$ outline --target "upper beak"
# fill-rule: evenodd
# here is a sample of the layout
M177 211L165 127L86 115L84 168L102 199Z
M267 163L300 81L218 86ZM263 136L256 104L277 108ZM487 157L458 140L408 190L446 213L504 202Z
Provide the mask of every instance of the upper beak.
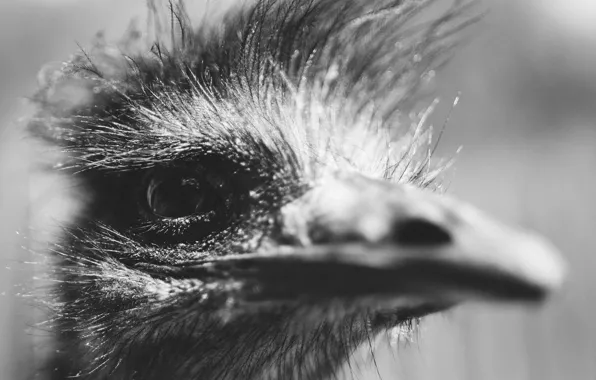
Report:
M229 256L183 270L187 275L216 276L243 282L245 301L293 301L302 299L319 300L342 298L357 299L380 297L387 299L415 299L427 303L451 304L470 299L540 301L560 286L564 278L564 265L554 247L540 237L499 223L471 207L443 196L397 184L391 184L362 177L334 179L315 188L301 198L283 208L279 218L279 234L259 253Z

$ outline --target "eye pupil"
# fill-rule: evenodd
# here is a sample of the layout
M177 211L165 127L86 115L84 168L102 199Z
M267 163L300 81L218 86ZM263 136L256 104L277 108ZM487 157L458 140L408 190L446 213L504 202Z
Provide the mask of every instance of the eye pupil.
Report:
M147 189L147 198L148 204L152 212L159 217L170 218L177 218L195 214L201 210L205 202L205 195L198 183L194 180L185 178L171 178L153 179Z

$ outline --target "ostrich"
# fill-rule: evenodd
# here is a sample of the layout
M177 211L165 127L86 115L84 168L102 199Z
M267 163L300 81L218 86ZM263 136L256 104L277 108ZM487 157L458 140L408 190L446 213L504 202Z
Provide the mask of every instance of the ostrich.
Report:
M116 47L99 40L93 49L81 51L59 67L43 71L35 102L39 108L29 125L30 133L64 153L52 168L71 180L82 208L51 247L55 285L46 300L54 335L52 354L44 368L51 379L296 379L325 379L333 376L359 345L394 326L413 327L421 317L469 300L541 301L562 282L561 264L554 249L539 237L502 225L471 207L442 195L441 172L449 163L436 162L419 90L456 43L455 34L475 19L469 3L456 2L444 15L429 23L417 17L433 2L422 0L257 0L229 10L220 22L192 28L183 3L170 3L171 41L164 42L157 26L157 42L144 51L144 40L133 29Z

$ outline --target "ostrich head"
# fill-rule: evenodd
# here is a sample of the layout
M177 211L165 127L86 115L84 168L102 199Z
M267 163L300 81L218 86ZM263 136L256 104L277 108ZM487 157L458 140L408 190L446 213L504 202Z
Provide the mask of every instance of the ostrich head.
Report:
M94 49L77 54L59 68L45 71L36 101L40 109L29 130L65 153L58 166L79 190L84 206L51 251L57 259L52 273L59 281L52 300L56 350L50 365L54 379L76 376L88 379L317 379L331 376L359 345L385 329L414 323L419 317L473 299L539 301L561 282L560 264L551 247L539 238L499 224L470 207L439 194L442 164L434 165L429 131L424 128L425 112L416 113L418 87L440 64L454 42L453 35L471 21L468 4L459 3L433 22L414 21L431 1L389 0L366 1L354 0L260 0L228 13L218 25L190 28L183 5L171 6L173 42L142 51L142 40L133 32L116 48L98 41Z

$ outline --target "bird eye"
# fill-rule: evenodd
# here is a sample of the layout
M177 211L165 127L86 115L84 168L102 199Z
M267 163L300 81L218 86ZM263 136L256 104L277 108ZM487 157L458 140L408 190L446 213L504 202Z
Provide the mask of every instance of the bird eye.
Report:
M198 221L209 222L216 212L222 217L229 205L227 197L231 196L229 186L220 176L199 169L177 168L153 170L147 174L144 187L145 211L163 221L192 218L187 222Z
M169 218L177 218L196 214L201 212L201 210L207 206L206 203L208 188L200 183L196 178L173 176L159 176L151 179L147 188L147 203L151 212L158 217Z
M236 181L232 171L220 164L218 171L207 170L196 163L170 167L155 168L146 172L138 193L139 218L132 227L132 231L149 240L162 242L164 238L169 241L182 242L196 241L211 233L225 229L235 220L236 216L244 212L246 194Z

